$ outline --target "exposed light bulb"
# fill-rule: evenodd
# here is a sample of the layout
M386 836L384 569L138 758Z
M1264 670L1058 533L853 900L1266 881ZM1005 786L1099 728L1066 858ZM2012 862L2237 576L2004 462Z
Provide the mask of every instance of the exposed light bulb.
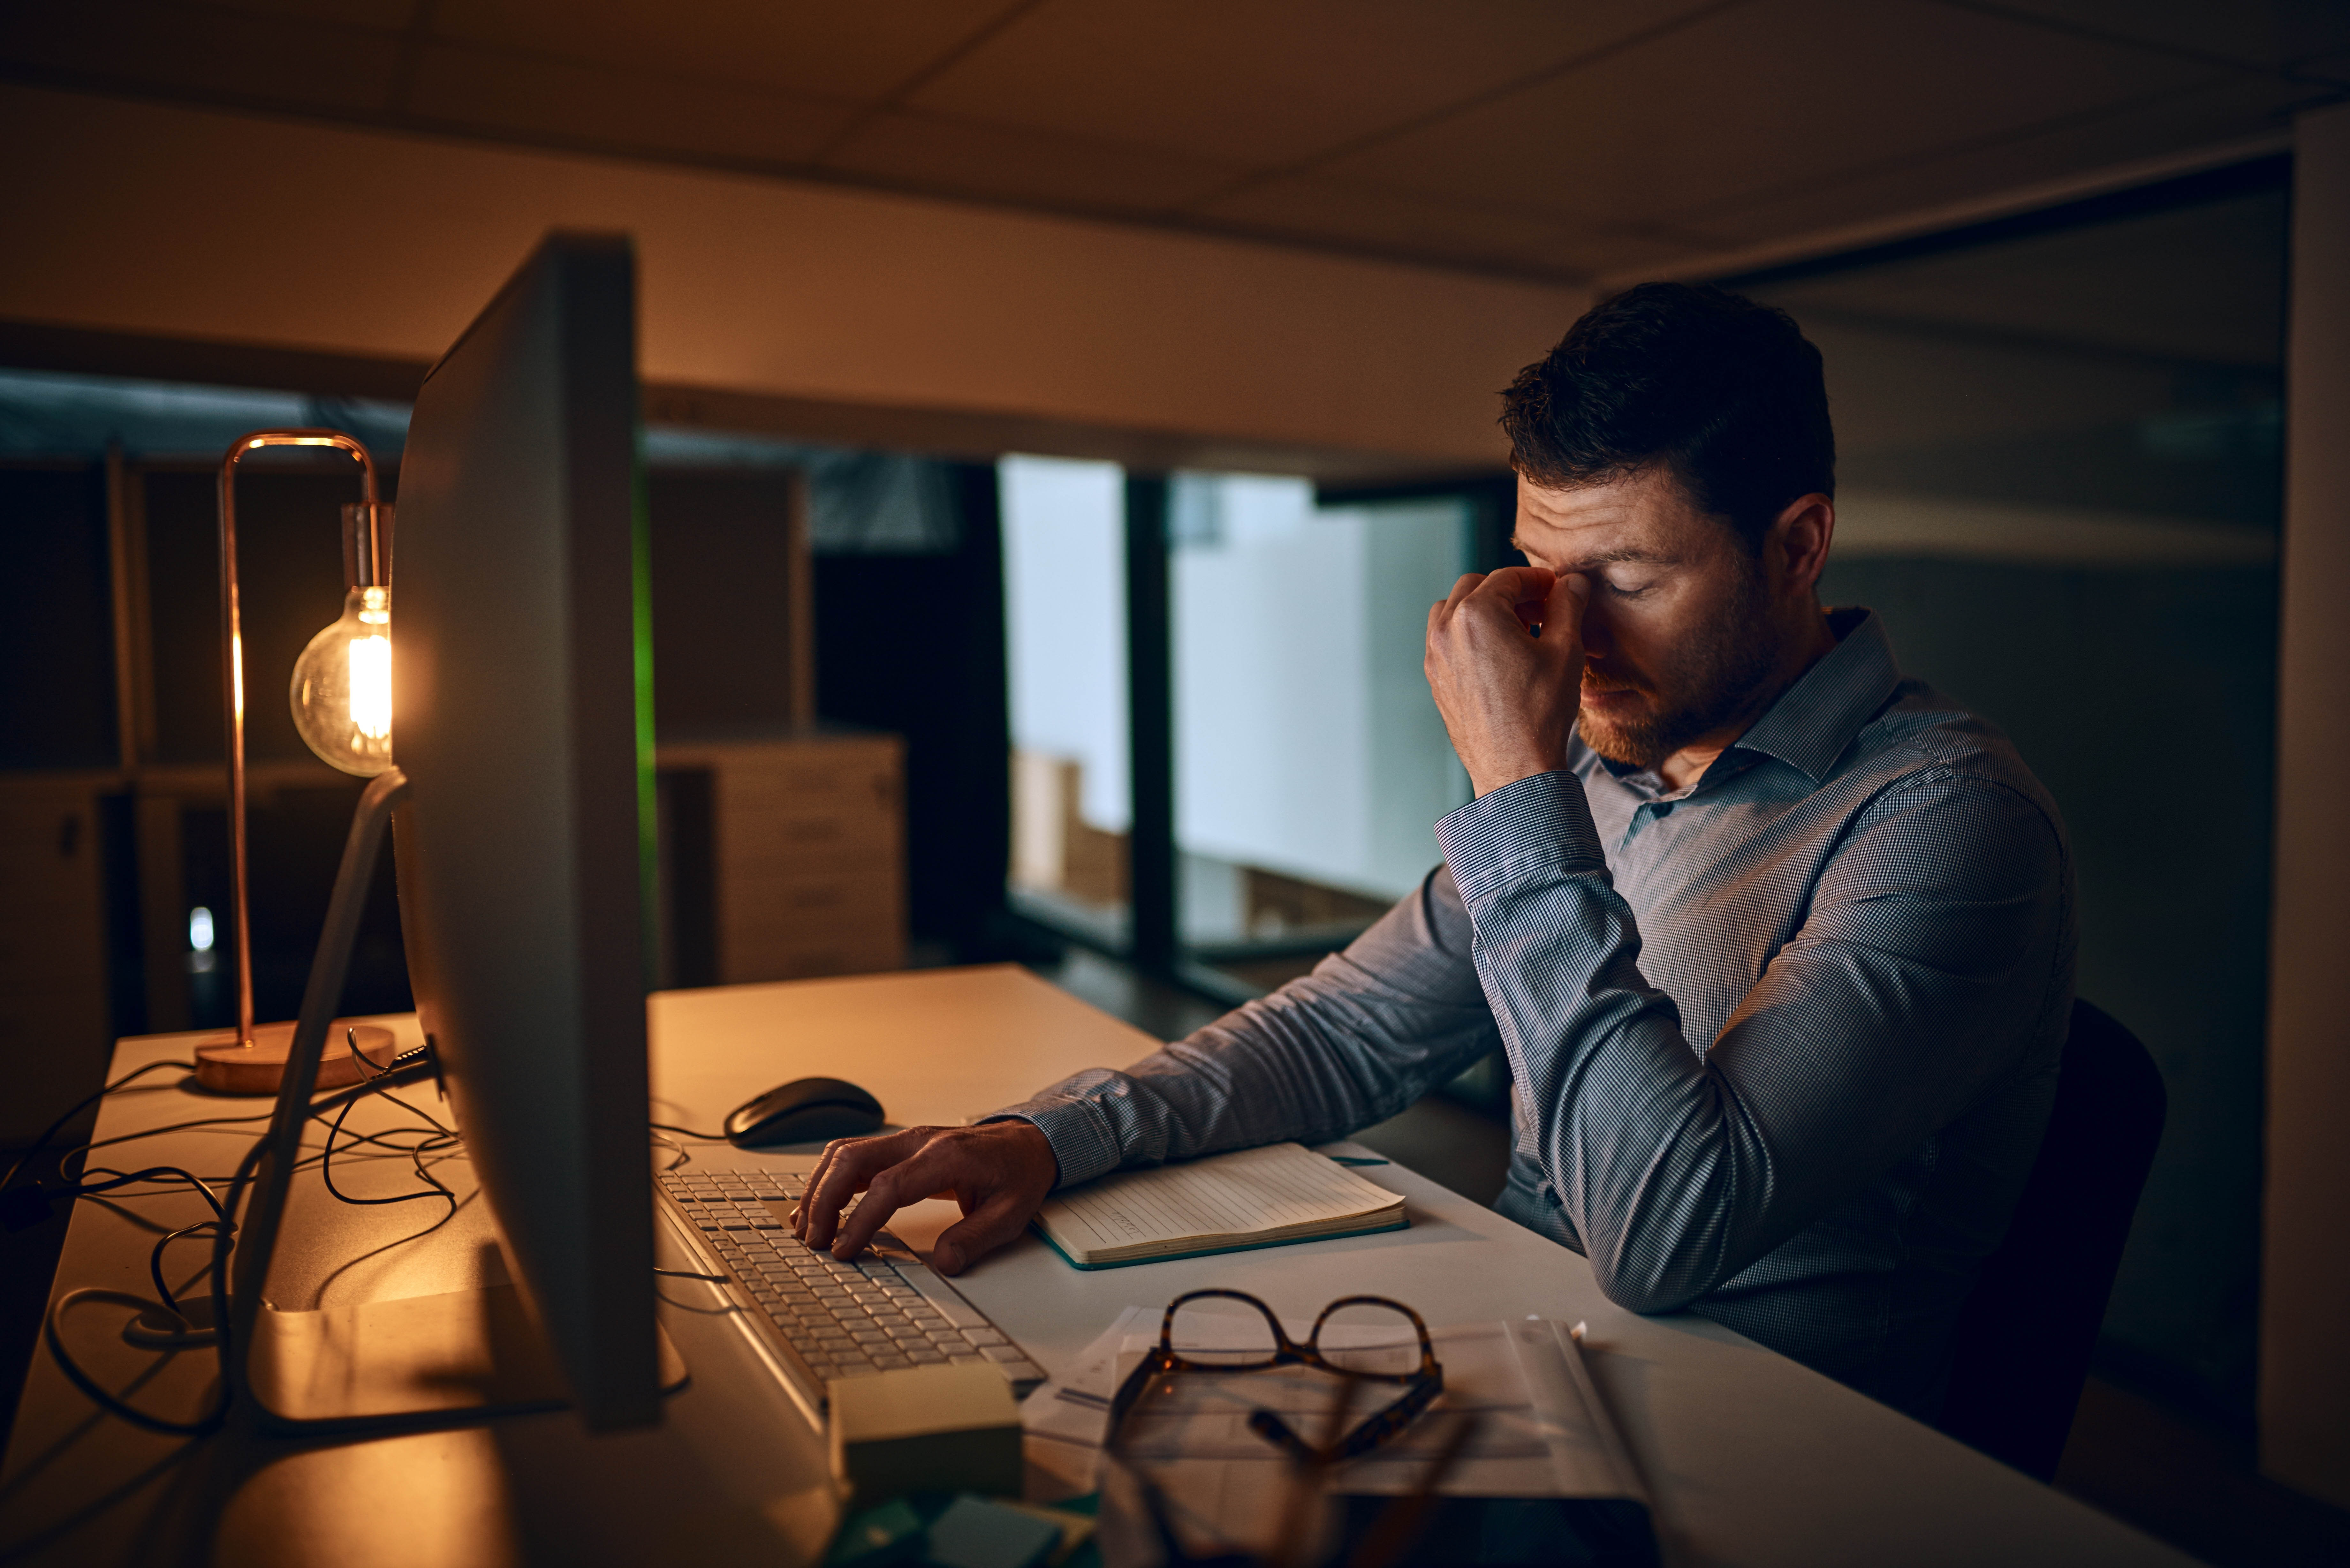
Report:
M341 771L363 777L379 774L392 765L390 593L384 587L351 588L341 618L315 636L296 663L288 691L293 717L303 740L323 760Z

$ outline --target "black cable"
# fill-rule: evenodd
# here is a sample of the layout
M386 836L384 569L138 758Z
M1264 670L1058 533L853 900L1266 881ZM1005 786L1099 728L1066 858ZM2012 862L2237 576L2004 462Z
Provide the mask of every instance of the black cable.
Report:
M198 1332L175 1305L164 1306L128 1293L98 1287L83 1287L66 1293L44 1315L43 1341L51 1356L70 1383L103 1410L144 1429L172 1436L204 1437L224 1425L234 1397L229 1261L237 1228L234 1218L271 1140L256 1137L224 1184L228 1193L224 1202L204 1182L176 1168L153 1168L182 1178L201 1189L214 1207L217 1220L203 1222L183 1234L211 1224L213 1246L209 1272L213 1324L209 1338L219 1368L217 1398L212 1410L195 1421L174 1421L142 1411L101 1387L78 1366L62 1342L61 1322L71 1307L85 1301L108 1301L149 1312L160 1310L179 1320L192 1334ZM311 1104L310 1116L347 1106L369 1093L410 1082L415 1075L387 1070L380 1079ZM142 1171L106 1182L98 1190L105 1190L154 1173Z
M0 1191L11 1185L28 1161L48 1146L48 1140L87 1107L146 1074L166 1068L176 1068L192 1074L196 1070L193 1062L160 1061L140 1067L104 1085L98 1091L77 1103L43 1130L31 1146L22 1152L5 1176L0 1178ZM72 1151L68 1149L59 1159L68 1157Z
M676 1133L685 1137L713 1142L723 1142L728 1141L723 1133L713 1133L693 1129L672 1124L651 1122L649 1126L660 1130Z
M109 1173L112 1179L92 1184L85 1179L71 1187L54 1189L53 1196L78 1198L107 1192L134 1183L171 1177L194 1188L206 1200L214 1212L215 1218L224 1220L226 1217L221 1199L208 1182L180 1168L160 1166L129 1173Z
M170 1133L216 1127L248 1125L271 1120L273 1113L262 1113L251 1116L206 1117L127 1133L64 1147L59 1156L60 1167L78 1153L86 1156L95 1150ZM381 1133L350 1134L351 1143L381 1143L390 1133L419 1129L394 1128ZM307 1117L323 1127L328 1125L326 1116L314 1112ZM312 1153L296 1165L297 1170L316 1162L317 1156ZM433 1119L404 1102L398 1102L427 1121ZM385 1145L401 1154L408 1152L403 1146ZM442 1132L450 1131L434 1121L433 1126ZM216 1177L213 1180L226 1180Z
M385 1090L381 1092L381 1096L422 1120L442 1137L461 1141L461 1135L453 1128L446 1127L427 1113ZM415 1129L395 1128L388 1131L411 1131ZM369 1135L372 1137L379 1137L383 1135Z
M663 1277L705 1281L719 1283L733 1283L733 1276L728 1274L702 1272L694 1271L674 1270L657 1267L652 1270L653 1274Z
M60 1330L63 1316L72 1306L85 1301L105 1301L138 1308L143 1313L154 1310L157 1304L130 1293L98 1287L80 1287L63 1294L44 1317L44 1341L57 1366L81 1392L106 1411L145 1429L167 1435L195 1437L208 1435L224 1422L230 1399L225 1376L220 1379L220 1393L213 1410L193 1422L181 1422L150 1415L103 1389L75 1362L63 1345ZM226 1331L224 1324L213 1341L225 1357Z
M335 1186L331 1169L332 1155L344 1121L353 1106L369 1095L380 1093L420 1116L423 1115L379 1086L399 1066L399 1057L392 1067L383 1070L359 1086L362 1092L345 1101L329 1128L326 1147L319 1158L319 1168L328 1193L344 1203L360 1206L380 1206L437 1197L455 1205L455 1194L431 1174L422 1162L422 1155L450 1147L458 1141L456 1133L424 1116L438 1132L438 1138L405 1150L417 1175L428 1187L407 1193L384 1197L359 1198L346 1194ZM359 1056L354 1042L353 1054Z
M162 1262L165 1250L173 1241L198 1232L210 1231L222 1222L217 1220L203 1221L172 1231L160 1238L151 1251L150 1266L151 1278L163 1304L172 1311L185 1319L175 1294L168 1283L162 1270Z

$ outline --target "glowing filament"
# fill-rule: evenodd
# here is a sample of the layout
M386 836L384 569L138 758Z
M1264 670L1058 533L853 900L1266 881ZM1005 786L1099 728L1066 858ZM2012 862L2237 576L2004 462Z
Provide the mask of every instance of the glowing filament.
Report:
M349 646L349 703L352 726L362 735L372 741L382 741L390 735L391 721L390 650L390 639L379 634L351 639Z

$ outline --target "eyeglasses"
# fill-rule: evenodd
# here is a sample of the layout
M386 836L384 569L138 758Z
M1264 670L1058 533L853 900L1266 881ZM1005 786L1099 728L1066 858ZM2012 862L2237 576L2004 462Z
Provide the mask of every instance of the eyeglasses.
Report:
M1426 1324L1413 1309L1389 1298L1364 1295L1343 1297L1323 1308L1304 1345L1290 1340L1269 1305L1251 1295L1232 1290L1207 1289L1184 1293L1170 1303L1163 1316L1159 1341L1120 1386L1111 1404L1107 1447L1117 1453L1127 1417L1158 1378L1175 1374L1237 1374L1290 1366L1315 1366L1348 1381L1402 1386L1406 1392L1335 1442L1309 1443L1273 1410L1259 1408L1249 1417L1250 1428L1304 1463L1319 1469L1366 1454L1399 1435L1442 1392L1443 1379ZM1319 1342L1333 1315L1349 1308L1382 1309L1409 1321L1418 1338L1418 1366L1410 1371L1367 1370L1332 1360L1352 1347L1336 1346L1326 1355ZM1174 1347L1177 1314L1190 1304L1208 1299L1232 1300L1255 1310L1270 1332L1263 1347L1187 1354Z

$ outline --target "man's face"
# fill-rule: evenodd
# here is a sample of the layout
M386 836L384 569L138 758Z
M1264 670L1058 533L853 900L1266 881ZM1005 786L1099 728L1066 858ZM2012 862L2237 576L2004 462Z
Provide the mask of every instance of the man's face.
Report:
M1593 585L1581 628L1586 654L1577 728L1586 744L1608 760L1648 768L1742 716L1776 670L1780 643L1760 567L1726 524L1696 510L1670 473L1655 468L1603 483L1564 490L1544 488L1520 478L1514 544L1531 563L1559 574L1584 572Z

